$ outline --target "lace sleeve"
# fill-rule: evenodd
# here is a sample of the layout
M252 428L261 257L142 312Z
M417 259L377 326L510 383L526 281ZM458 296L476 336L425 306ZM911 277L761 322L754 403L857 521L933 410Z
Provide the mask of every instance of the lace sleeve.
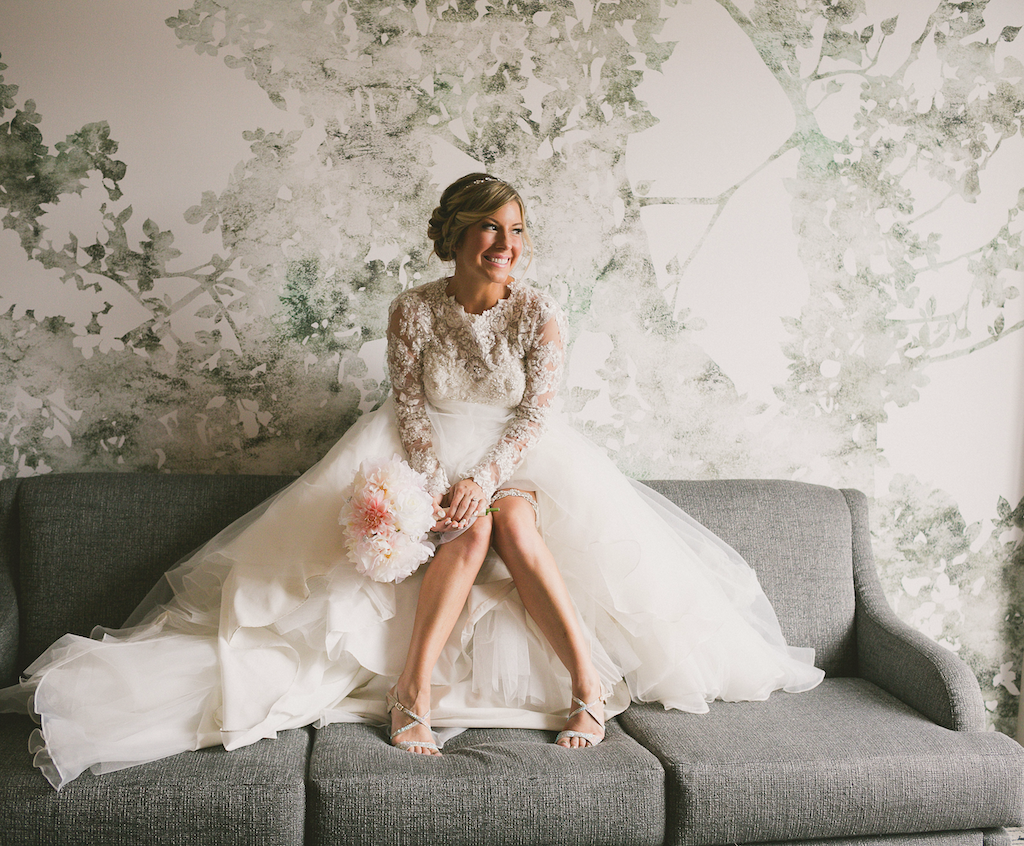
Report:
M542 435L561 380L564 356L561 312L554 307L543 311L538 318L538 326L531 345L527 350L524 364L526 381L524 396L502 437L482 460L468 475L483 488L488 499L512 476L527 451Z
M430 330L429 321L424 309L417 309L416 303L406 298L398 298L392 303L387 335L387 359L398 423L398 433L413 469L427 476L427 491L434 496L444 494L449 488L448 479L435 454L432 441L433 430L426 412L426 400L423 380L421 346L422 340Z

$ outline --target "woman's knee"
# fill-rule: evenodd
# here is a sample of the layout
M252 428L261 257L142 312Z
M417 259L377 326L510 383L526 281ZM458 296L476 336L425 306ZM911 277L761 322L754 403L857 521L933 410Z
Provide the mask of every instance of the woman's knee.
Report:
M481 567L491 543L491 527L488 520L480 517L454 540L438 545L430 564L438 572L442 571L453 576L458 572L464 572L474 577Z
M456 544L465 557L479 559L481 563L489 548L492 540L493 525L490 514L477 517L452 543Z
M496 546L511 544L519 547L533 543L540 538L536 523L536 513L531 503L523 497L509 496L501 499L496 507L499 509L491 515L493 519L493 541Z

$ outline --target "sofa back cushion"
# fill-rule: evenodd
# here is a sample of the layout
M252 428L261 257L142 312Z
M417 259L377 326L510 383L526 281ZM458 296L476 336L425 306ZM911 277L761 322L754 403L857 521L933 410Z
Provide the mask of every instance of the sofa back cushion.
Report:
M20 604L19 672L56 639L67 632L88 635L95 626L119 627L169 567L289 481L288 477L115 474L62 474L21 479L15 502L19 527L19 546L16 565Z
M96 626L119 627L164 573L180 559L289 481L281 476L201 476L125 474L60 474L18 480L13 505L17 527L17 551L10 563L18 584L20 619L19 672L66 631L86 635ZM646 484L674 501L737 550L755 569L791 644L816 648L816 664L832 676L855 673L854 596L850 513L842 493L835 489L778 480L738 481L651 481ZM1 485L13 488L14 479Z
M852 550L852 521L846 499L838 489L781 480L717 480L713 481L646 481L647 485L672 500L735 549L753 567L778 616L784 634L791 645L813 647L816 651L816 665L831 675L852 675L857 671L854 620L855 603Z

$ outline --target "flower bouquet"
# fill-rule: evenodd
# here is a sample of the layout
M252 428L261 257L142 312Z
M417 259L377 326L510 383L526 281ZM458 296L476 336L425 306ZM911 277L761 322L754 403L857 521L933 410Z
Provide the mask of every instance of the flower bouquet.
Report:
M339 515L339 523L343 529L348 554L359 573L379 582L400 582L410 575L434 553L434 545L426 540L427 533L434 524L433 498L425 489L426 478L396 455L385 461L363 461L353 481L344 492L346 502Z

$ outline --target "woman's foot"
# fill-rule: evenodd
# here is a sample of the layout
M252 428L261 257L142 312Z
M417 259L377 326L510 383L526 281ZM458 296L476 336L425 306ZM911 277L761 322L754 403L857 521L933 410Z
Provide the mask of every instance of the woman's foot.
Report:
M599 687L588 690L589 697L577 696L574 692L569 716L563 729L556 737L556 744L568 748L580 748L588 746L595 746L603 740L605 732L604 719L604 697Z
M418 754L441 755L440 750L436 743L428 722L430 711L430 692L428 686L423 693L417 693L409 689L403 689L403 696L398 694L398 685L387 694L386 706L391 718L390 742L397 748Z

